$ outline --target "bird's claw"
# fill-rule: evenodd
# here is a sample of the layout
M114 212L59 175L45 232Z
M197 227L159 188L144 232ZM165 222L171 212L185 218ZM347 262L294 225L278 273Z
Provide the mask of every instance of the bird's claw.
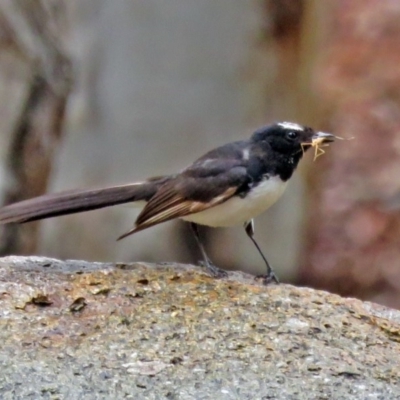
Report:
M262 284L266 286L273 282L277 284L279 284L279 280L273 270L272 270L267 273L267 274L258 275L254 278L258 281L258 280L262 281Z
M214 278L224 278L228 276L228 272L215 266L212 262L208 261L206 262L203 260L198 263L203 267L205 267Z

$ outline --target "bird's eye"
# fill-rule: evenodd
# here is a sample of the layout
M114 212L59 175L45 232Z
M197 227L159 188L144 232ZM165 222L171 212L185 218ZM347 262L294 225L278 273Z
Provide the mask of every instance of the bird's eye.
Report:
M287 137L290 139L292 139L292 140L297 138L298 137L298 133L294 131L290 131L287 133Z

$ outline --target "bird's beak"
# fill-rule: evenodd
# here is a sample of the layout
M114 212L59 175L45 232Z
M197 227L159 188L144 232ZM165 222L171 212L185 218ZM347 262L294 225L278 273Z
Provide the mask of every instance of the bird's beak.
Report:
M341 139L341 138L328 133L322 132L316 132L311 138L311 144L310 142L301 144L301 149L303 152L309 148L311 147L315 148L314 161L320 156L324 154L326 152L320 148L323 147L329 146L330 143L335 141L335 139Z
M323 132L316 132L312 137L312 144L313 146L327 144L335 141L335 136L331 134Z

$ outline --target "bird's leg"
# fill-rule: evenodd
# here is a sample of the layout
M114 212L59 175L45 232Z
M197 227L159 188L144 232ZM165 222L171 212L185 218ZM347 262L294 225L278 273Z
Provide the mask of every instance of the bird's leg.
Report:
M251 220L247 222L246 222L244 226L246 233L251 240L254 244L265 263L267 268L267 273L264 275L257 276L258 279L262 279L265 285L273 281L277 283L279 283L279 279L278 279L259 246L254 238L254 222L255 221Z
M212 276L219 278L225 277L228 275L227 272L219 268L214 265L213 264L207 255L203 245L200 238L198 226L197 224L191 222L190 225L196 239L196 241L201 252L203 258L203 262L204 266L208 269Z

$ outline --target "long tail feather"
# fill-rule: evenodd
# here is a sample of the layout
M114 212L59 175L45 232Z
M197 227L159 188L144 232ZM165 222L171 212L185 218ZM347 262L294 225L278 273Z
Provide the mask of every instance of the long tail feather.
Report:
M162 184L168 180L168 177L161 177L142 182L100 189L90 190L77 190L45 195L13 204L0 208L0 224L15 223L23 223L52 217L87 211L130 202L141 201L148 201L155 193Z

